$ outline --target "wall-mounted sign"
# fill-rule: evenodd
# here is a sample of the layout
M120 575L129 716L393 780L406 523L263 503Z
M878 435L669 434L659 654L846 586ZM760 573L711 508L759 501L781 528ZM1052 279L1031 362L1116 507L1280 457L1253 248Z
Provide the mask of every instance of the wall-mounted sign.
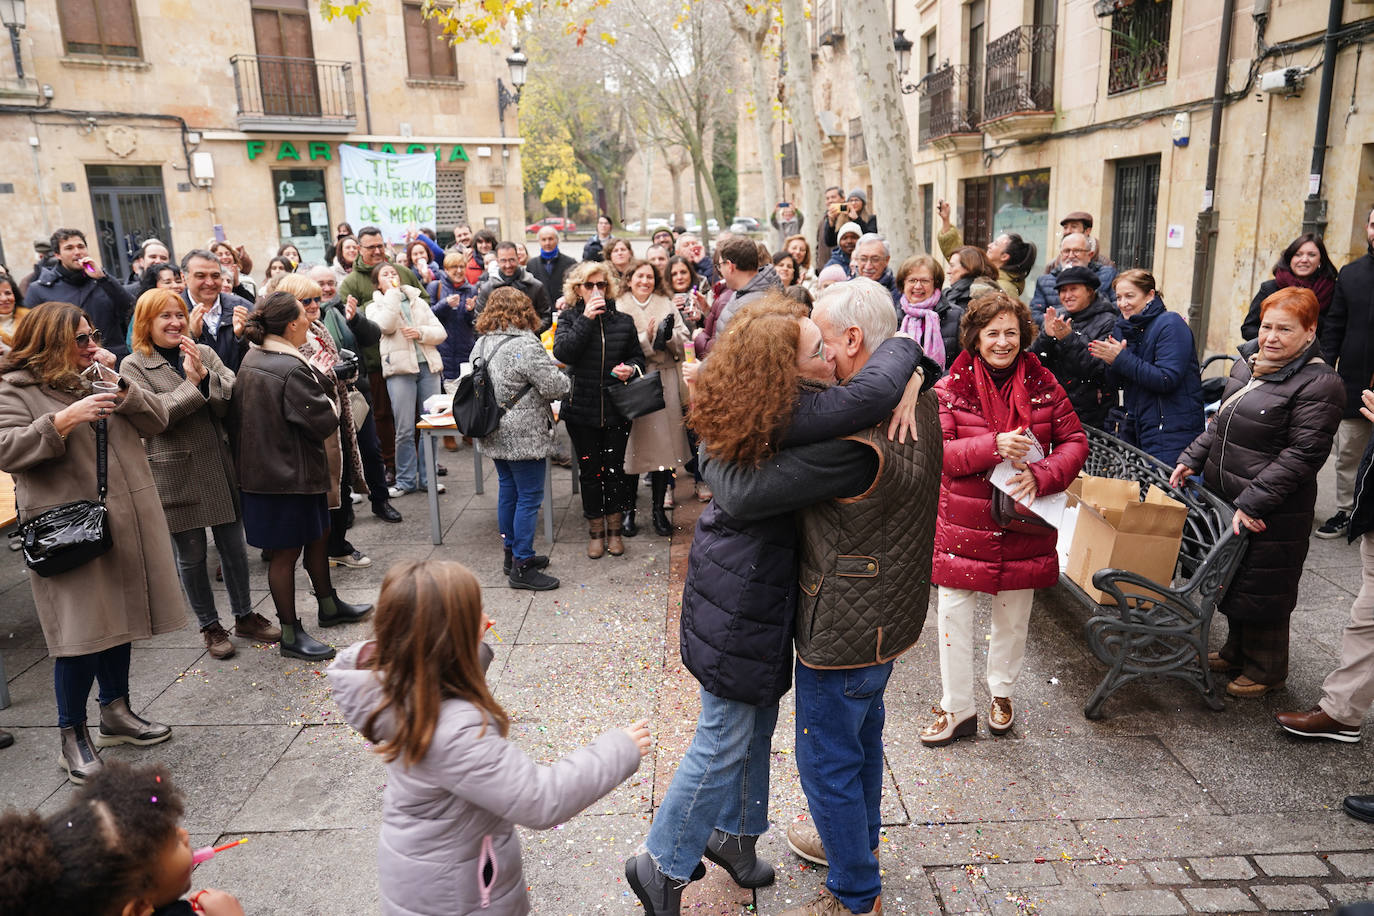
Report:
M372 149L372 144L366 143L350 144L338 144L322 141L295 141L285 140L277 142L275 152L269 149L269 140L246 140L245 147L249 160L254 161L261 157L272 159L277 162L326 161L333 161L336 153L341 146L348 145L367 150ZM381 143L377 148L377 152L392 154L407 154L432 153L435 162L466 162L471 161L463 145L454 144L446 147L438 144L432 145L397 141Z

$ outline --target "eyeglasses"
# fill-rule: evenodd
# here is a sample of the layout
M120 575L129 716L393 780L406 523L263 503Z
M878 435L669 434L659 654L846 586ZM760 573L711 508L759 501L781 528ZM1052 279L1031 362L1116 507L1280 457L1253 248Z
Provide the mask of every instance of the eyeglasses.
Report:
M1061 254L1086 255L1091 251L1085 248L1061 248Z
M876 255L870 256L864 256L857 256L852 259L855 264L873 264L884 263L889 259L885 256Z
M382 250L386 247L384 242L370 245L360 245L361 250L366 251L377 251Z
M816 352L809 358L812 360L825 360L825 344L823 340L818 345Z
M76 335L75 342L79 348L85 348L93 343L97 346L103 345L103 334L97 330L86 333Z
M604 291L608 289L608 283L605 281L598 281L594 282L584 282L582 285L584 289L593 290L600 290Z

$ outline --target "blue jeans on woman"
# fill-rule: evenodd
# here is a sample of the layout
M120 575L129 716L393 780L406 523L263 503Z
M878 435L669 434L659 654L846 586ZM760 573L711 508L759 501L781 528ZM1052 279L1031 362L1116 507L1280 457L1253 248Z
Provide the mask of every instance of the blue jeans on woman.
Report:
M541 459L513 460L493 459L499 482L498 507L498 524L504 545L512 550L513 559L518 563L532 558L535 554L533 545L538 513L543 498L546 470L545 461Z
M694 738L677 769L652 824L645 846L663 875L685 884L699 863L714 828L734 836L759 836L767 830L771 740L778 714L778 704L762 707L717 697L701 689L702 708Z
M882 889L878 863L872 852L879 845L880 807L884 765L882 732L885 719L884 694L894 663L834 670L808 668L798 657L795 667L796 761L802 787L829 863L825 887L853 913L869 912Z
M102 706L128 696L131 653L131 643L124 643L98 652L84 655L59 657L55 659L54 682L58 713L58 724L60 728L72 727L86 722L86 707L93 681L99 683L98 699Z
M425 363L421 361L418 374L393 375L386 379L386 387L391 406L395 431L395 453L396 487L406 492L427 487L427 474L423 462L419 463L417 476L417 453L415 445L415 429L419 407L429 397L441 392L442 376L432 374Z

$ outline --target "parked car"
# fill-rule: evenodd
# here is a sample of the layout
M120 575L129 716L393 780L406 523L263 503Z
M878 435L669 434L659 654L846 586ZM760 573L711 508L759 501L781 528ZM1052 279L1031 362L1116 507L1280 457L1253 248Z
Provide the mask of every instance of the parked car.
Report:
M576 230L576 224L570 219L566 219L560 216L551 216L543 219L527 226L525 231L529 234L536 234L542 228L546 226L551 226L561 232L572 232Z
M760 221L754 218L745 216L736 216L730 226L730 231L734 233L748 233L759 232L763 229Z

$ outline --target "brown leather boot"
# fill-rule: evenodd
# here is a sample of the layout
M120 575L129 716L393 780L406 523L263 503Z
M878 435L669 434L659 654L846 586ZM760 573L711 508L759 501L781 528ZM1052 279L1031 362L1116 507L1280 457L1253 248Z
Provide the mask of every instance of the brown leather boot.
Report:
M606 517L606 552L613 556L621 556L624 552L624 546L622 538L622 527L623 513L614 513Z
M587 547L587 555L589 559L599 559L606 553L606 517L588 519L589 529L589 539Z

